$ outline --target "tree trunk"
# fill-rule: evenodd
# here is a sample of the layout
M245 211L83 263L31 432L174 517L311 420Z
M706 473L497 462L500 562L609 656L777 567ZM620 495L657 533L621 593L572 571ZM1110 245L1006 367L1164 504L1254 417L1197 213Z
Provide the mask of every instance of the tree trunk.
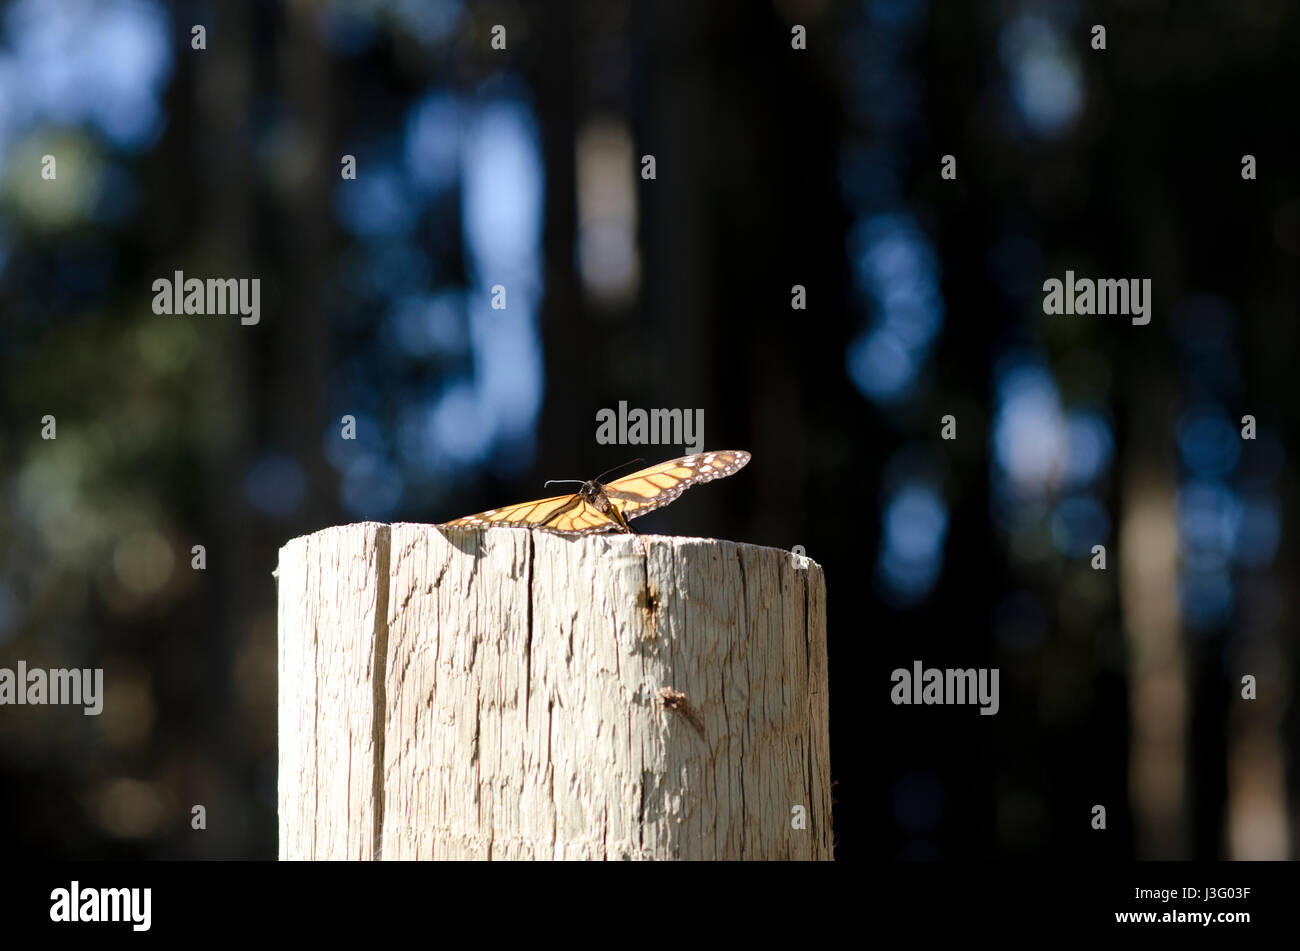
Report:
M280 856L284 859L831 859L824 577L819 566L784 551L708 539L615 535L572 538L511 528L444 533L432 525L363 523L327 529L289 542L279 553Z

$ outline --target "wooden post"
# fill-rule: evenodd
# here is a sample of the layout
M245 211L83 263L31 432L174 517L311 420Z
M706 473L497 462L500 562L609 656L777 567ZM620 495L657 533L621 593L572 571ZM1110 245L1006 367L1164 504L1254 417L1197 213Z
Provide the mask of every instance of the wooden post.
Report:
M821 567L786 551L708 539L608 534L580 537L502 528L444 533L433 525L364 523L330 528L288 542L279 556L279 818L281 859L831 859L825 589Z

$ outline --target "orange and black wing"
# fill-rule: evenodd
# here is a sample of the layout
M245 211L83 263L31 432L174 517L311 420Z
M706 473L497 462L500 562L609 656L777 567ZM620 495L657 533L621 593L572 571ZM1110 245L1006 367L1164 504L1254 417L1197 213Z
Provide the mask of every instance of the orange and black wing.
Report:
M472 515L444 523L439 527L450 528L511 527L535 528L569 534L588 534L605 531L616 527L616 522L585 502L576 493L517 504Z
M743 468L751 458L747 451L719 451L692 455L668 461L615 480L604 487L606 495L620 510L625 519L633 519L673 502L689 487L731 475Z

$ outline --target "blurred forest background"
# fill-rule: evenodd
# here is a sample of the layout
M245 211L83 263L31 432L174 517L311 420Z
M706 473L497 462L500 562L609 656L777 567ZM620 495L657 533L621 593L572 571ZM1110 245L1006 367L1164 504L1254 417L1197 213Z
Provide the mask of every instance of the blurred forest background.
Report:
M677 449L597 446L595 411L616 406L703 408L707 448L751 449L748 469L637 524L643 529L806 549L827 571L837 858L1289 858L1300 852L1294 514L1295 377L1300 208L1295 101L1300 7L1277 0L1228 3L864 2L347 0L168 4L145 0L13 0L0 17L0 666L105 667L103 716L57 707L0 707L0 833L8 853L81 858L276 856L276 553L288 538L348 520L439 521L539 494L545 478L585 478L636 455L668 459ZM1153 320L1043 316L1041 282L1069 269L1082 276L1152 278ZM931 667L999 666L1002 710L891 705L889 672L919 659ZM154 315L151 283L174 273L261 278L262 321ZM1092 805L1108 806L1108 832L1091 831ZM208 831L189 829L194 803L208 807ZM358 440L338 439L343 414L357 416ZM1242 674L1258 677L1258 700L1240 700ZM507 310L489 308L489 287L508 287ZM939 440L943 415L957 417L957 441ZM1107 545L1107 570L1090 568L1092 545ZM1258 439L1240 439L1242 415L1257 417ZM194 544L207 547L207 570L190 570ZM57 180L41 180L43 155L57 156ZM1107 26L1107 49L1091 48L1092 24ZM956 157L957 180L940 179L942 155ZM807 288L807 311L791 310L792 286ZM192 25L207 27L207 49L191 49ZM507 49L490 48L492 25L506 26ZM1258 180L1242 180L1244 154L1258 159ZM57 440L40 438L44 415L57 417ZM791 49L794 25L807 28L807 50ZM356 181L339 176L346 154L356 156Z

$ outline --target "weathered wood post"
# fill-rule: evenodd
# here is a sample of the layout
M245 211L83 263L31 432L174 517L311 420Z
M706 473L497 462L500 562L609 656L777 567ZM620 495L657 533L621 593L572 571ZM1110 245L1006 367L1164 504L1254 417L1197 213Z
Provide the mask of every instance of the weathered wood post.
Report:
M824 577L819 566L786 551L707 539L607 534L574 538L516 528L446 532L432 525L363 523L326 529L288 542L279 556L279 822L281 859L831 859L831 835Z

